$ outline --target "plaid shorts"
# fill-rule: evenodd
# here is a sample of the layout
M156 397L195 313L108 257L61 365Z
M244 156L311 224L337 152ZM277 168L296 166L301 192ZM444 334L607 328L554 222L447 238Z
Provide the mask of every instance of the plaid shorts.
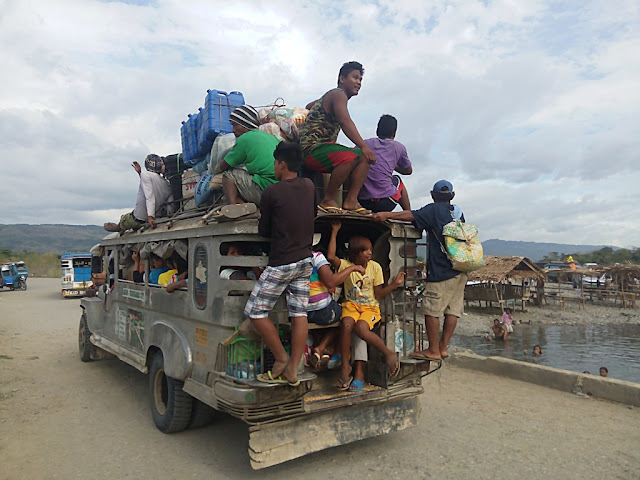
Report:
M309 297L309 282L313 267L311 257L293 263L277 267L267 266L254 287L251 293L244 310L246 316L253 319L267 317L278 299L285 290L288 307L289 317L306 317Z

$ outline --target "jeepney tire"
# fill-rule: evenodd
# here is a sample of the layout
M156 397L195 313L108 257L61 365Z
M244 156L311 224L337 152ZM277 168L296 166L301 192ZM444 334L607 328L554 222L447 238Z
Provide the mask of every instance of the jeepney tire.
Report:
M91 333L89 329L85 312L84 311L80 319L78 339L79 345L79 352L81 361L85 362L89 362L93 361L96 357L96 347L91 343L90 339Z
M193 398L192 412L188 428L193 429L200 428L208 425L212 423L215 419L216 411L212 407L197 399Z
M193 399L190 395L182 390L183 382L166 375L164 369L164 361L162 352L158 351L153 357L149 373L149 389L150 405L153 419L157 428L164 433L173 433L185 430L189 425L191 419Z

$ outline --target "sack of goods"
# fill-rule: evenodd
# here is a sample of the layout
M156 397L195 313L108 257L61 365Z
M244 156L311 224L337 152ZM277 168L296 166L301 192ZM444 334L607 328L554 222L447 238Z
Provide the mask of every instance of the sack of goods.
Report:
M300 107L290 107L286 105L274 105L260 109L259 114L260 121L264 124L274 123L280 128L282 136L290 141L297 141L299 137L298 129L306 120L308 110ZM268 131L278 137L272 130Z
M452 264L452 269L463 272L468 272L476 270L484 265L483 252L482 245L478 238L478 228L474 225L468 224L456 219L449 223L443 226L443 235L445 242L445 247L443 249Z

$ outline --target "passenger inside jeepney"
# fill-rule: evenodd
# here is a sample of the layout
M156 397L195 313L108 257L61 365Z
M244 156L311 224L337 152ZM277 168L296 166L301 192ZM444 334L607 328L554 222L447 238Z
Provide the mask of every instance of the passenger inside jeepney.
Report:
M341 305L332 298L335 288L343 283L348 276L353 272L365 273L365 268L360 265L353 265L340 273L335 273L331 270L331 266L321 249L320 245L316 244L312 249L312 260L313 268L310 280L310 292L307 310L308 322L326 326L340 323L342 311ZM337 343L339 333L338 329L332 328L325 331L320 340L312 349L309 359L309 364L314 368L327 367L332 355L340 349ZM364 347L364 361L366 361L366 345L358 347L356 351L361 352ZM357 336L353 340L355 344L365 343Z
M242 267L229 266L221 268L220 277L229 280L257 280L262 272L261 267ZM226 242L221 244L221 254L225 256L233 256L256 255L256 251L246 247L238 242Z
M176 259L177 274L172 275L169 282L166 287L166 291L170 293L178 289L187 287L188 283L188 264L187 260L183 259L177 252L174 252Z
M346 278L344 284L345 301L342 306L340 341L340 352L343 358L341 376L336 386L341 390L360 391L364 386L364 361L354 357L353 369L348 361L352 345L352 332L369 344L384 354L390 377L396 376L400 369L399 358L395 351L388 348L380 337L372 331L381 318L379 302L397 288L404 284L405 272L399 272L390 284L384 285L383 271L381 265L372 259L373 247L370 239L360 235L354 235L349 240L347 260L338 258L336 254L337 236L341 226L341 222L332 222L327 259L339 274L354 264L364 267L365 275L353 270Z
M155 253L151 253L150 256L151 268L149 276L149 284L158 284L159 278L160 275L168 271L169 269L165 264L164 259Z
M166 261L169 270L166 272L159 275L158 282L159 285L167 285L182 279L186 278L187 272L187 263L175 250L170 257Z

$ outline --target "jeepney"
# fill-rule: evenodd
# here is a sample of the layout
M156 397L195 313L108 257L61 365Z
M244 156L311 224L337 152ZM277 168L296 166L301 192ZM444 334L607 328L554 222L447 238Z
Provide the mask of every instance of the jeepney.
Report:
M86 295L88 289L92 286L91 271L92 254L89 252L78 252L74 253L64 253L61 257L61 295L66 298L73 297L81 297Z
M369 384L360 392L338 391L335 385L340 370L299 371L299 386L265 384L256 380L256 374L268 370L270 353L244 321L243 310L255 280L232 280L220 273L227 268L265 267L268 261L268 240L259 236L257 218L248 218L225 222L195 212L157 221L157 228L111 234L104 238L98 249L103 261L101 267L114 275L110 285L104 285L93 298L82 298L79 332L80 357L85 362L113 355L149 375L148 391L153 419L157 428L166 433L176 432L214 421L216 411L228 413L250 425L249 456L253 469L269 467L319 450L415 426L420 416L419 395L423 393L422 378L431 371L429 363L411 359L408 354L415 347L422 348L423 336L420 323L416 321L415 298L411 296L416 279L416 243L422 234L409 224L398 222L375 223L370 217L350 215L325 215L316 218L316 236L322 244L329 241L330 221L338 219L344 223L337 241L342 247L351 234L368 235L374 246L374 259L382 265L387 280L402 270L407 272L405 288L398 289L381 304L383 321L377 331L390 347L400 351L401 369L399 375L390 380L383 356L370 347L366 379ZM178 251L188 262L188 286L169 293L163 285L148 284L149 270L147 265L145 283L134 283L128 273L134 250L144 259L151 251L166 256ZM285 338L291 330L285 302L281 297L270 316ZM222 252L230 242L245 245L242 256L225 256ZM440 367L432 362L431 372ZM310 323L310 333L318 327Z

